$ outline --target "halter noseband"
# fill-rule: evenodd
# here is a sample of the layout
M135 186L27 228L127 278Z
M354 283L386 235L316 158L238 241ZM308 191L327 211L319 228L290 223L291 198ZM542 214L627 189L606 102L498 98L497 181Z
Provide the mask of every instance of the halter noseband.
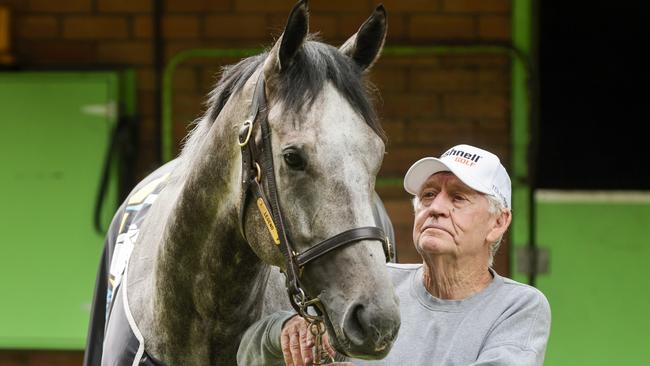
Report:
M280 209L274 171L270 129L266 116L256 123L261 111L266 108L264 75L262 71L257 80L249 116L242 125L239 132L239 144L242 156L242 190L239 218L239 225L242 236L246 239L244 228L244 212L250 191L254 197L259 211L275 243L285 257L286 267L286 286L290 301L295 310L304 317L313 319L314 315L308 313L308 308L312 306L320 318L324 312L318 297L310 300L305 293L300 282L300 274L303 267L307 264L331 251L362 240L377 240L381 242L388 262L392 257L392 249L387 237L382 229L378 227L363 227L351 229L340 233L315 245L300 253L296 252L289 236ZM257 125L261 127L262 139L260 146L255 145L254 131ZM268 194L268 198L263 188L265 184Z

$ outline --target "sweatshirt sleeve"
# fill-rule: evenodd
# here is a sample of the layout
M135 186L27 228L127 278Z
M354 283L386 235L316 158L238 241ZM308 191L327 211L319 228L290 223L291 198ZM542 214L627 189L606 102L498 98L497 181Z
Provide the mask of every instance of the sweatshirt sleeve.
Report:
M285 322L295 315L295 312L285 311L280 311L263 318L250 326L243 336L237 354L237 365L260 366L266 365L273 366L277 365L279 366L284 365L284 361L280 344L280 336L282 328Z
M508 311L506 316L497 323L492 330L476 362L472 366L539 366L543 365L546 348L550 332L551 312L549 304L545 296L536 289L531 289L515 304Z

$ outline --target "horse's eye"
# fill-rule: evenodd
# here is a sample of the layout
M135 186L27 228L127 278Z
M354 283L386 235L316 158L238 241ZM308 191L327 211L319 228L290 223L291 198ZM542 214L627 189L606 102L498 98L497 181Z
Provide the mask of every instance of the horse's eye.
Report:
M300 153L294 150L289 150L284 152L283 156L286 163L290 168L297 170L304 170L305 166L305 162Z

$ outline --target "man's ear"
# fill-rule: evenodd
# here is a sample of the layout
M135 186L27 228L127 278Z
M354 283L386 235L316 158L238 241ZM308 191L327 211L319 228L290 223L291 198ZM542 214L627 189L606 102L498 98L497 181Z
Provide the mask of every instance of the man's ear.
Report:
M344 54L352 58L359 67L363 70L368 70L377 60L383 48L387 32L386 12L383 5L379 5L374 11L372 15L362 24L358 31L345 42L339 49Z
M486 240L490 243L496 242L500 238L504 235L508 228L510 224L512 219L512 215L510 210L504 209L497 215L493 226L488 233Z

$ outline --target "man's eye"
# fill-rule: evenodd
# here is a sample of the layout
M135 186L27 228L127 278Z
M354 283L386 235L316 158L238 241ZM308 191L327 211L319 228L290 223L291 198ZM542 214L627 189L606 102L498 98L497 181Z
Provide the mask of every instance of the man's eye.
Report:
M434 191L426 191L422 193L421 199L430 199L435 198L436 194Z

